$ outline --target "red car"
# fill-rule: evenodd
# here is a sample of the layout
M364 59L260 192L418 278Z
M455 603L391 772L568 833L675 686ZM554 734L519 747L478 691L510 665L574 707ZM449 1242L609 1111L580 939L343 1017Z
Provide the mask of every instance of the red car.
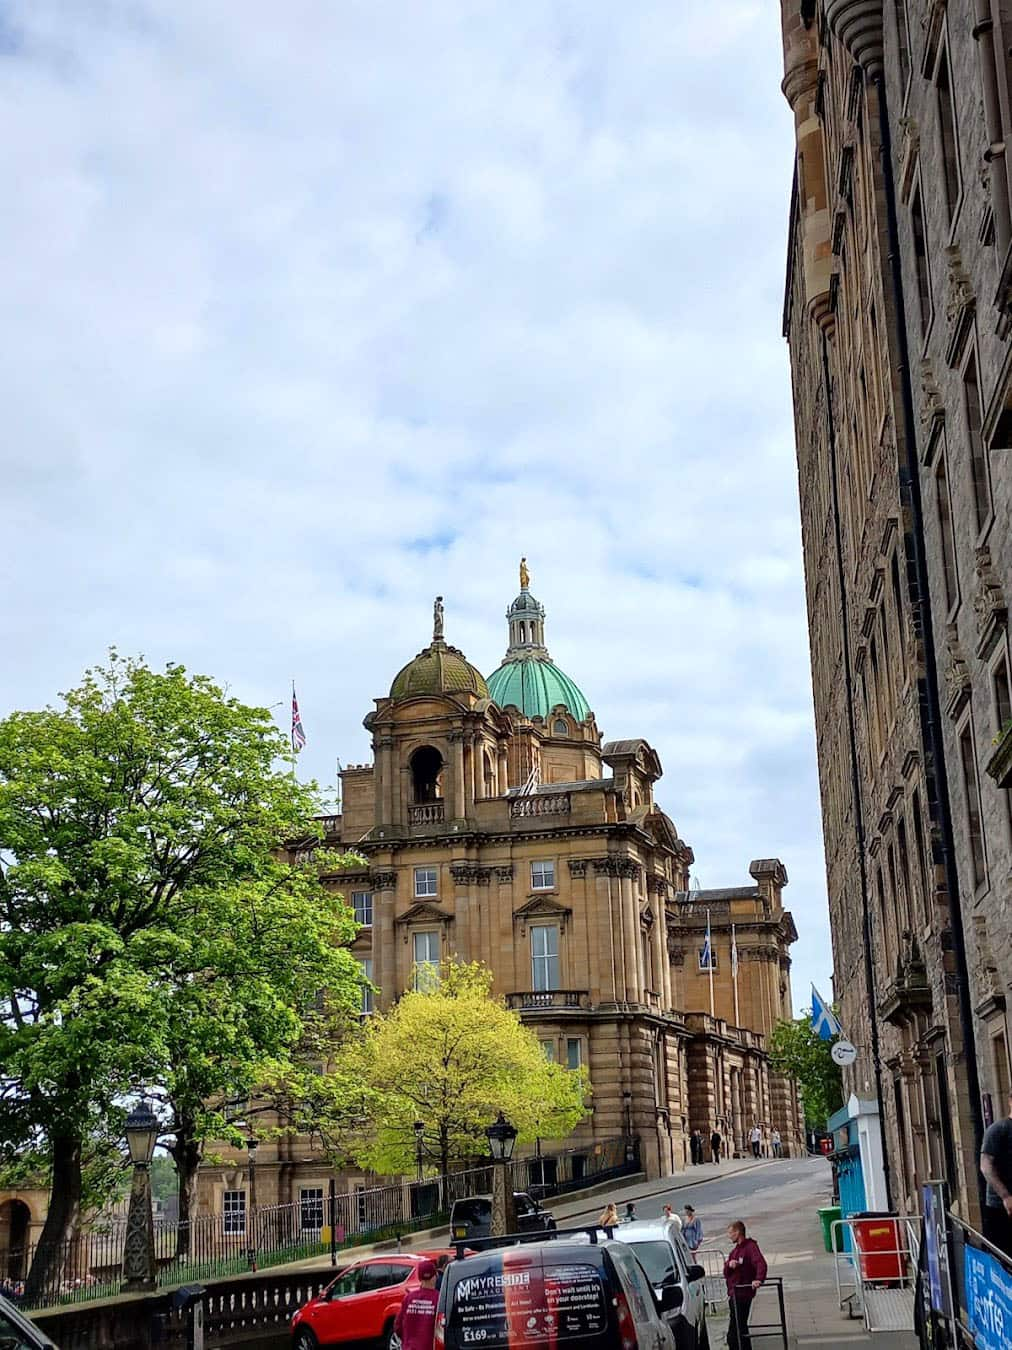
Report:
M422 1252L396 1253L365 1258L344 1267L330 1285L294 1315L291 1325L294 1350L315 1350L320 1347L346 1343L370 1341L388 1350L393 1334L394 1320L407 1290L418 1287L417 1269L424 1260L434 1260L441 1255L454 1256L454 1250L437 1249Z

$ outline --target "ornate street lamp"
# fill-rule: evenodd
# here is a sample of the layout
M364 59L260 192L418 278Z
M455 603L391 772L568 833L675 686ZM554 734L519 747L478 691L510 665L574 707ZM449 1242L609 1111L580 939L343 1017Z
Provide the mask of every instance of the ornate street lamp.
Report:
M423 1146L424 1124L421 1120L415 1120L413 1127L415 1140L416 1162L416 1178L418 1183L421 1183L423 1178Z
M511 1160L518 1132L506 1119L500 1110L495 1122L485 1129L493 1162L493 1185L491 1226L490 1231L492 1236L504 1236L515 1231L516 1222L513 1192Z
M257 1217L256 1172L255 1164L259 1141L256 1137L251 1135L246 1141L246 1147L248 1152L249 1174L250 1209L247 1221L249 1225L249 1241L248 1254L251 1271L257 1271L257 1230L256 1225Z
M150 1165L159 1133L159 1122L147 1101L142 1101L128 1116L125 1123L125 1134L134 1171L132 1180L123 1258L123 1292L152 1291L156 1286L156 1275Z

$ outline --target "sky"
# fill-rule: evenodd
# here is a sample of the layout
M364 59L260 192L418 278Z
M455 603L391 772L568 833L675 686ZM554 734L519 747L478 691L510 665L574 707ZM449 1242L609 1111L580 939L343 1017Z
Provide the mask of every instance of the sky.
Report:
M4 404L1 712L51 703L109 648L213 674L241 698L286 710L294 677L309 740L299 771L332 784L336 765L370 757L362 718L430 635L433 596L445 597L447 637L487 674L501 662L520 555L527 555L553 658L583 688L606 738L647 737L666 768L657 796L695 852L701 886L747 885L750 858L780 856L790 875L796 1005L812 981L829 992L831 960L819 813L788 361L780 326L793 143L776 8L761 0L497 0L298 0L212 4L198 0L7 0L0 10L0 94L9 112L0 158L7 199L0 220L0 392Z

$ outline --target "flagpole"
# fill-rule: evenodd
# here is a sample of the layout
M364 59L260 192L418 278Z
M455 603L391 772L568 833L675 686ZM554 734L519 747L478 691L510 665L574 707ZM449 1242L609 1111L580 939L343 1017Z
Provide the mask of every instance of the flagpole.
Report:
M710 910L707 908L707 947L709 955L708 964L710 1008L710 1016L715 1018L714 990L713 979L713 955L711 931L710 916Z
M293 780L297 781L297 752L295 744L294 727L293 721L293 730L290 738L292 763L292 774ZM292 706L294 711L296 704L296 695L295 682L293 677L292 682Z
M734 1008L735 1026L740 1027L738 980L738 957L736 944L735 925L731 924L731 966L733 986Z

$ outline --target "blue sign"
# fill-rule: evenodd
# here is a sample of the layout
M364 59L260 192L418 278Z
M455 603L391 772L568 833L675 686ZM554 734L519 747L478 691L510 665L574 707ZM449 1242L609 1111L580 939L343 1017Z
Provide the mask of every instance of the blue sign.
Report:
M966 1299L968 1326L974 1334L976 1350L1006 1350L1012 1341L1012 1278L990 1254L978 1250L967 1245L964 1250Z

